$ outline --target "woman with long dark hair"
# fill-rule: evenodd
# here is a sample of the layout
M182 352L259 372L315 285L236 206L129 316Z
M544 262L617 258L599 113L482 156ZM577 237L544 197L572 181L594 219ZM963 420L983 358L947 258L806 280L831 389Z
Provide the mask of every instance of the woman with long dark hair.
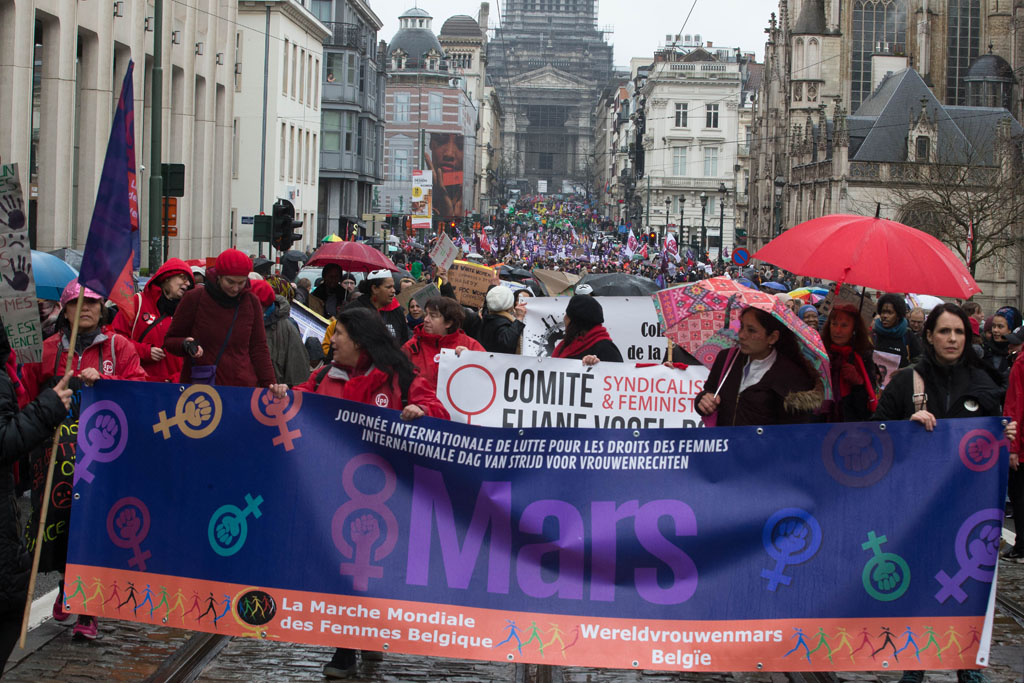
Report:
M877 369L873 359L873 348L870 335L856 306L841 303L832 309L821 333L822 338L830 359L832 385L836 397L827 405L826 420L830 422L862 421L870 419L877 406L875 387L877 383Z
M603 310L599 302L591 296L577 294L570 299L564 314L565 335L553 350L552 357L563 358L581 359L584 365L591 366L599 361L622 362L622 355L603 325Z
M695 398L696 411L705 418L713 418L717 426L769 425L807 422L812 413L820 408L823 398L823 390L808 362L803 358L795 335L778 320L765 311L751 307L741 313L738 347L723 349L717 356L703 390Z
M924 356L914 367L896 374L883 391L874 420L909 420L920 423L927 431L932 431L938 419L969 417L1002 416L1002 391L971 347L974 335L967 315L958 305L947 303L934 307L926 320L924 327ZM1017 416L1007 411L1008 416L1013 420L1004 430L1005 438L1013 445L1017 436ZM988 681L976 671L962 670L957 672L958 681ZM925 671L906 671L900 683L919 683L924 680ZM1011 455L1011 464L1015 464L1015 457Z
M401 420L413 420L425 415L448 420L450 415L437 398L429 383L419 375L409 358L403 353L379 315L365 308L349 307L339 313L332 340L333 360L316 372L304 383L292 388L296 391L315 393L401 411ZM326 678L344 678L355 672L357 650L338 648L323 671ZM382 653L363 651L363 659L379 661Z
M404 312L395 295L396 289L393 274L385 268L367 274L366 279L359 283L358 290L362 294L345 308L361 308L377 312L387 329L397 341L399 346L405 343L411 336L411 331Z

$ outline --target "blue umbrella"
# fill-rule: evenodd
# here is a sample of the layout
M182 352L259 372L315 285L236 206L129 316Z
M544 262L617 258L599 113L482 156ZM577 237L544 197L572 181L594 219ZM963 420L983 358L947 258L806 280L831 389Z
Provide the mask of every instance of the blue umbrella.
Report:
M757 285L749 279L744 277L740 277L742 278L737 278L736 282L742 285L757 290Z
M31 250L32 270L35 281L37 298L58 301L65 287L69 282L78 277L78 272L58 257L39 251Z
M785 292L789 289L784 285L780 283L776 282L766 282L761 285L762 287L772 289L778 291Z

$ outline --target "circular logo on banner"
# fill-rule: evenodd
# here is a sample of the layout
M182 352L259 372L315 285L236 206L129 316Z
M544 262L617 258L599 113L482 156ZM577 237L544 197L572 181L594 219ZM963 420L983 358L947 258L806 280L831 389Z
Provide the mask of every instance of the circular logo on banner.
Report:
M971 431L964 435L959 445L959 456L963 464L969 469L975 472L982 472L991 468L998 460L1001 447L1001 442L987 430L979 429Z
M739 266L746 265L750 259L750 253L744 248L735 248L732 254L732 259L735 264Z
M893 464L894 456L892 440L887 434L878 430L844 423L833 428L825 438L822 448L822 458L826 469L832 478L843 486L861 488L874 485L888 474Z
M467 424L471 424L471 418L487 411L493 404L497 396L497 385L494 376L483 366L476 364L469 364L456 369L449 378L445 388L448 401L455 411L465 415Z
M423 191L421 187L413 184L411 192L412 197L414 200L418 200L423 196Z
M261 626L270 622L276 614L276 601L269 593L259 590L251 590L240 597L235 605L240 619L246 623L255 626Z
M375 404L379 407L387 407L389 404L389 398L383 393L379 393L375 398Z

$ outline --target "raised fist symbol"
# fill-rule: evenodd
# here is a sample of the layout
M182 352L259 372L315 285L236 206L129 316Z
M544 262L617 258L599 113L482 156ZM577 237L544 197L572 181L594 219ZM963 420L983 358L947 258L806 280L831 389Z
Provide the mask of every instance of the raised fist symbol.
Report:
M116 521L119 536L125 540L129 540L137 538L141 527L141 520L137 515L135 509L129 507L122 510L119 514Z
M283 413L285 406L285 400L277 400L269 390L263 390L260 395L261 411L264 415L271 417L278 416Z
M228 515L221 519L217 526L216 531L217 538L220 543L225 546L229 545L233 540L239 536L240 530L240 524L238 518L232 515Z
M90 444L102 451L109 451L115 444L119 430L119 426L114 416L107 414L101 414L97 418L93 425L89 430L88 437Z
M858 430L847 433L840 441L837 448L837 454L842 458L844 468L849 472L862 472L870 468L878 459L878 453L872 446L872 438L868 432Z
M971 440L967 448L968 457L974 464L981 464L987 461L991 457L994 446L989 440L982 438Z
M30 283L28 272L31 268L31 264L28 260L26 256L18 256L12 264L14 274L13 278L3 275L4 278L12 288L18 291L26 291Z
M979 537L970 541L968 548L968 553L971 559L979 564L990 565L994 565L996 561L1001 533L999 527L992 525L988 525L981 529Z
M357 546L371 545L380 537L380 531L377 519L372 514L364 514L353 521L350 525L350 530L354 544Z
M197 428L203 423L211 418L212 414L212 405L206 396L199 396L186 403L184 410L185 421L191 427Z
M20 230L24 228L26 221L21 200L11 195L6 195L0 202L0 209L3 209L4 217L0 224L6 225L12 230Z
M872 580L880 591L887 592L892 591L898 584L900 580L896 565L892 562L884 561L877 564L872 573Z
M782 551L788 555L794 555L804 548L806 544L805 540L808 532L807 526L802 520L794 519L786 519L779 523L773 531L773 543Z

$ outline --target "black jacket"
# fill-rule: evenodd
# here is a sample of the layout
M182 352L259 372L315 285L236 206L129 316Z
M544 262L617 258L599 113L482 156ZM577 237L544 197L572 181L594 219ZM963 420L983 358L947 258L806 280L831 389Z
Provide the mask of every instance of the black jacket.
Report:
M363 307L375 312L379 313L385 325L400 347L406 343L412 336L406 318L406 314L400 305L390 310L378 310L373 304L370 296L363 294L344 307Z
M67 413L55 392L45 390L19 413L14 386L4 369L0 365L0 613L23 609L32 559L23 542L24 528L17 504L12 466L22 456L31 450L52 440L54 431ZM8 354L2 353L3 362Z
M596 355L600 361L611 362L622 362L623 360L621 353L615 344L611 341L606 339L602 339L586 349L578 353L566 358L581 359L588 355Z
M519 341L525 328L525 324L518 320L513 321L501 315L495 314L489 314L484 317L479 334L479 340L487 352L498 353L517 354Z
M739 393L744 368L749 358L740 352L718 395L721 400L717 413L717 426L775 425L808 422L812 413L820 408L824 398L823 388L811 375L808 368L780 354L760 382ZM706 389L697 394L694 402L696 406L705 394L714 392L724 371L729 350L723 350L719 352L705 385Z
M1001 414L1003 391L984 368L976 367L961 362L953 366L938 365L929 350L923 359L914 367L922 377L927 398L927 410L939 419L946 418L997 416ZM872 419L877 420L907 420L916 412L913 400L913 372L908 367L894 375L880 397L878 407Z
M841 354L834 351L829 352L834 400L825 420L831 422L854 422L870 420L872 415L867 389L864 385L852 386L847 396L843 397L839 396L841 384L840 375L843 362ZM873 359L870 351L859 354L873 387L878 385L878 371Z

